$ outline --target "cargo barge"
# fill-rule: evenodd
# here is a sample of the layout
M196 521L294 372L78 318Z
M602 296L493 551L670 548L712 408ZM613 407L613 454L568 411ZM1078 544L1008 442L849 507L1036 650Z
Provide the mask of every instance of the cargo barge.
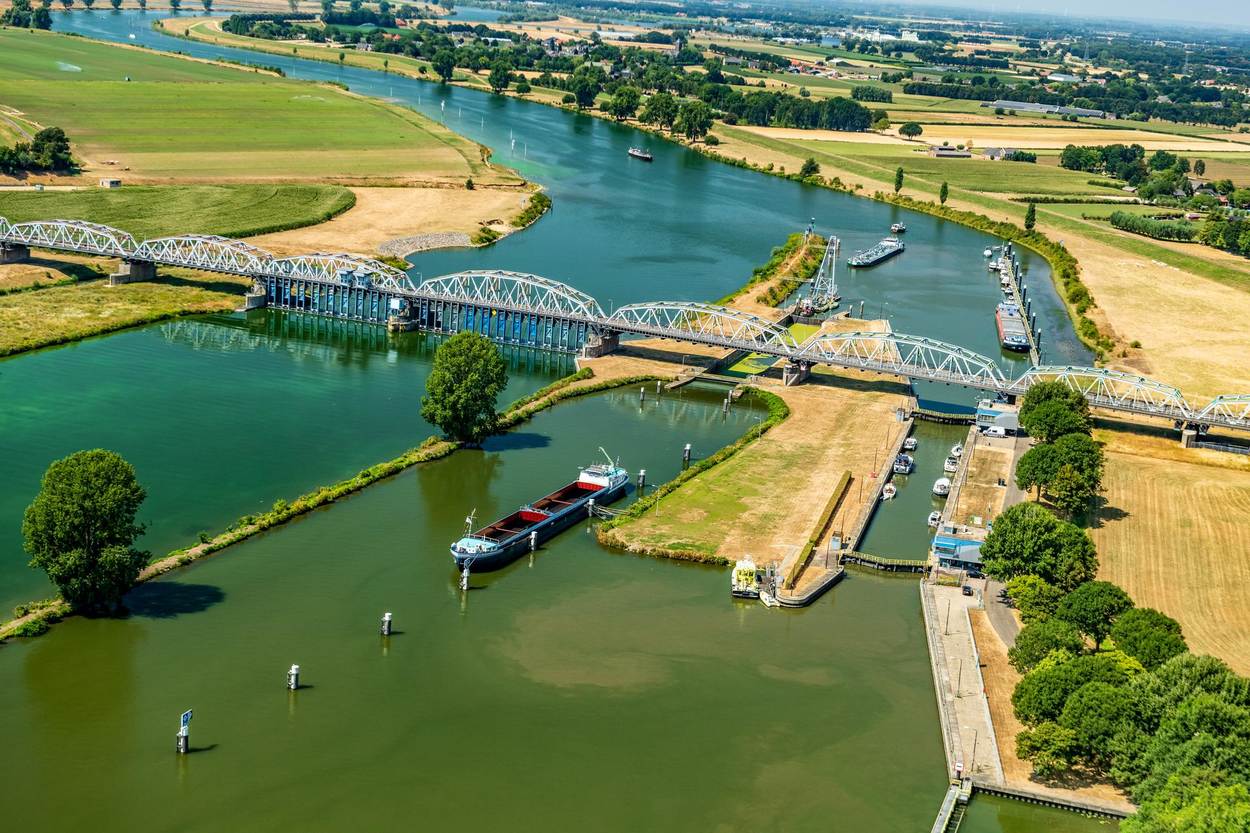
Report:
M1005 302L997 304L996 321L1001 345L1006 349L1021 352L1028 352L1031 347L1026 323L1021 314L1019 306L1014 303Z
M478 572L500 569L515 560L526 551L549 539L588 515L588 504L593 500L596 505L605 505L623 496L628 482L628 472L614 463L592 465L583 469L576 480L488 526L472 531L472 515L467 522L466 534L450 547L457 569Z
M875 246L867 250L857 252L848 259L848 265L854 268L860 268L872 266L902 252L906 246L900 239L889 237L884 239Z

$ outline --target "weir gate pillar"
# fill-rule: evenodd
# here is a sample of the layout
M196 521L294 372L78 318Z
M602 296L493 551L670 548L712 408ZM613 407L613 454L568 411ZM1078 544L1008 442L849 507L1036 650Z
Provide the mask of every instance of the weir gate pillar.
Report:
M115 286L135 282L155 280L157 273L156 264L150 261L130 260L122 260L117 271L109 276L108 286Z

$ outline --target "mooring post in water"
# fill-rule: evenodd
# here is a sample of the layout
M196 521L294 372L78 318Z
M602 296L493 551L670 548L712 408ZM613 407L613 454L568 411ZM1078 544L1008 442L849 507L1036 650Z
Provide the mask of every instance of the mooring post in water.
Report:
M469 588L470 576L470 569L467 562L461 573L459 584L459 589L466 592Z
M689 465L691 457L691 444L686 442L682 455L683 465L683 469Z
M287 688L292 691L297 690L300 686L300 666L293 663L287 673Z
M645 405L645 387L640 387L640 406Z
M538 537L536 531L531 531L529 534L529 541L530 551L533 552L537 550L538 544Z
M588 518L593 518L595 513L595 501L592 497L587 502Z
M662 384L661 380L657 379L655 383L656 387L657 398L661 392L661 384Z
M723 401L723 405L722 409L723 413L727 414L730 406L730 398L727 394Z
M187 754L189 751L189 725L192 715L192 710L189 709L181 715L180 728L176 738L176 750L178 754Z
M646 477L646 469L640 469L637 482L639 494L641 496L645 495Z
M393 618L391 612L385 612L382 618L381 625L381 635L386 636L390 636L392 632L392 626Z

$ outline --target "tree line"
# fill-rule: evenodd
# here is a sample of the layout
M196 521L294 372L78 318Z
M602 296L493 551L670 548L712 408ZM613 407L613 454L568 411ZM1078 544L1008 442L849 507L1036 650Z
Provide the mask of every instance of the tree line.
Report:
M1094 542L1083 529L1034 501L1013 505L997 517L981 549L986 574L1003 582L1024 623L1008 655L1011 663L1022 675L1012 694L1012 709L1025 728L1017 735L1017 753L1043 781L1090 777L1109 780L1128 791L1140 810L1120 826L1123 833L1168 833L1193 829L1221 833L1246 830L1250 819L1250 683L1215 658L1190 654L1178 621L1157 610L1136 606L1125 590L1110 582L1096 580L1098 558ZM1043 442L1024 454L1017 465L1017 485L1046 497L1068 518L1080 518L1099 487L1103 463L1102 449L1089 436L1089 413L1085 400L1060 382L1034 384L1021 406L1020 427Z
M1115 211L1108 218L1111 225L1116 228L1156 239L1188 242L1194 240L1198 233L1197 226L1185 220L1169 221L1122 211Z
M70 152L70 143L63 130L58 127L49 127L41 130L28 142L18 142L12 147L0 147L0 172L11 175L25 173L54 172L58 171L69 172L76 168Z

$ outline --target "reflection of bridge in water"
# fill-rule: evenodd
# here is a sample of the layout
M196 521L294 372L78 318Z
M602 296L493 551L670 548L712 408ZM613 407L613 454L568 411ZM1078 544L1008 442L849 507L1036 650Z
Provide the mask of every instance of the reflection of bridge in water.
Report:
M1122 413L1168 419L1180 426L1250 429L1250 395L1223 395L1201 406L1190 405L1178 389L1147 378L1103 368L1034 366L1017 378L1008 378L993 359L950 343L913 335L871 332L825 333L798 345L782 324L729 308L685 301L662 301L626 305L608 315L594 298L566 284L533 275L493 270L465 272L414 282L405 272L363 256L337 253L320 253L280 258L243 241L204 235L173 236L140 242L127 233L98 224L60 220L11 224L0 217L0 263L21 260L31 247L122 259L116 282L150 279L159 264L243 276L255 281L248 306L267 306L337 319L438 333L476 331L506 345L597 356L617 348L620 336L642 336L766 354L785 360L787 382L802 381L814 364L889 374L909 379L955 385L1004 396L1019 396L1038 380L1057 380L1082 393L1092 406Z

